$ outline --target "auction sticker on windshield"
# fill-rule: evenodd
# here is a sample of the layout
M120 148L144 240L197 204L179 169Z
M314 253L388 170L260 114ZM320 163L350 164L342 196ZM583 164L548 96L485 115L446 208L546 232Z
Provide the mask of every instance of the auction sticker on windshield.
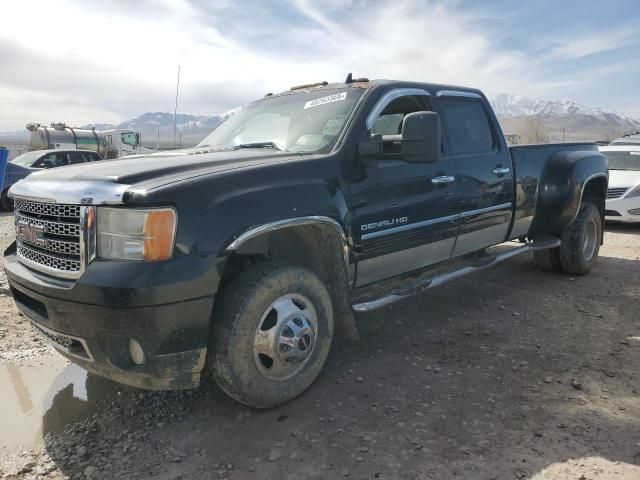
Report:
M346 100L347 95L347 91L323 97L306 102L304 106L304 109L315 107L329 103Z

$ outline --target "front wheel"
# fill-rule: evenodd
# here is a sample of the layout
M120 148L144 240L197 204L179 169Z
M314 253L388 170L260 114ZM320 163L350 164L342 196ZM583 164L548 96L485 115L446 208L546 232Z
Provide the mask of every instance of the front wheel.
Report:
M255 408L271 408L297 397L310 387L323 367L329 351L333 334L333 312L331 299L325 285L314 273L304 268L280 262L266 262L254 266L238 275L220 294L215 310L208 357L210 369L217 383L230 396L240 402Z

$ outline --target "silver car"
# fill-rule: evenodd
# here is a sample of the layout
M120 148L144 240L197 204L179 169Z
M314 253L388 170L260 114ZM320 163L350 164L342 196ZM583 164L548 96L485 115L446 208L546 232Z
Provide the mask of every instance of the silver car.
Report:
M600 147L600 151L609 159L609 184L605 210L605 220L610 221L633 223L640 222L640 145L612 145Z
M100 156L96 152L85 150L66 150L56 149L54 150L43 150L27 152L20 155L7 163L4 180L0 185L2 189L0 196L0 207L4 210L13 210L13 204L11 200L8 196L8 190L14 183L26 177L30 174L41 169L58 167L85 162L101 160Z

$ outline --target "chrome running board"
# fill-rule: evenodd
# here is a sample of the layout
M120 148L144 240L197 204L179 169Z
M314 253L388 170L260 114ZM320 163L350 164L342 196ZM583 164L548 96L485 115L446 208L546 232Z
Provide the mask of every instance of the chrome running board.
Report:
M388 294L374 300L353 304L352 309L357 312L367 312L378 309L423 292L469 274L492 267L502 262L524 253L559 247L561 242L559 238L553 237L545 237L535 241L512 249L505 252L495 254L491 254L471 262L471 263L459 269L437 275L427 279L419 280L409 286L395 290Z

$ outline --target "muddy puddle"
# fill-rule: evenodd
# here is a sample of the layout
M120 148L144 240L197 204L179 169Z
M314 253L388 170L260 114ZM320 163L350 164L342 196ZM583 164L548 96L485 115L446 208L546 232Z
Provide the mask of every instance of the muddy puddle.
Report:
M99 401L117 390L113 382L89 375L81 368L66 361L63 357L56 355L48 358L46 365L23 366L0 362L0 447L31 447L41 445L43 441L43 435L51 431L57 432L63 430L66 425L83 419L95 412ZM91 399L87 395L87 382L91 382Z

